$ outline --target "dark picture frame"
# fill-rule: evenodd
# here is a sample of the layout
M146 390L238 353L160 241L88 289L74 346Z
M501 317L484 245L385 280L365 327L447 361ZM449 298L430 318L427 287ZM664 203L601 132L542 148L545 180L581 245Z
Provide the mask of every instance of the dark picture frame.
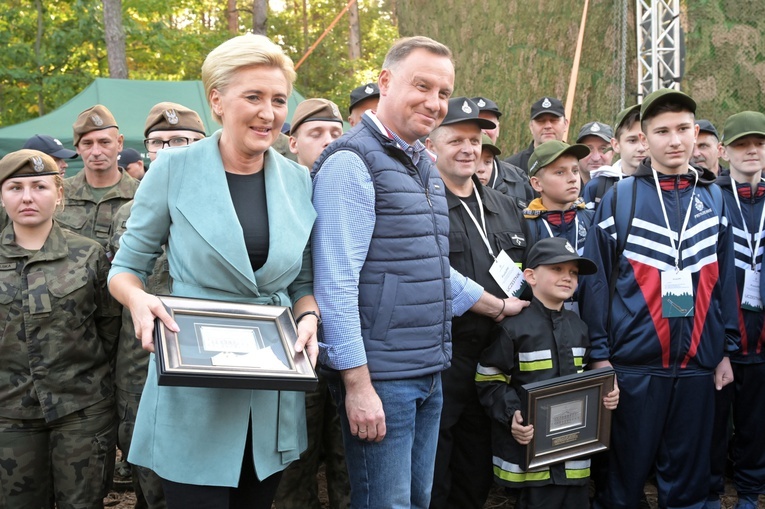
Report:
M318 383L316 372L304 352L296 353L293 348L297 337L297 328L290 307L236 303L168 296L158 296L168 312L179 325L180 333L168 330L159 319L155 319L154 336L159 385L245 389L303 391L314 391Z
M525 419L524 425L534 424L534 438L526 447L524 470L534 469L608 450L610 443L610 433L612 412L603 406L603 397L613 390L615 375L613 368L603 368L523 385L520 392L520 397Z

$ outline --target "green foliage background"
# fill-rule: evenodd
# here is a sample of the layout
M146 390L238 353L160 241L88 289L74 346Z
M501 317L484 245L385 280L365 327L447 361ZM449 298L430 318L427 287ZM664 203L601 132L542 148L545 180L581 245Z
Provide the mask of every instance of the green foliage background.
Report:
M0 126L12 125L52 111L84 89L95 77L109 77L105 43L101 0L6 0L0 3L0 56ZM227 30L223 0L123 0L123 24L127 41L127 56L130 79L155 80L200 80L201 65L208 52L232 36ZM352 63L348 57L348 18L347 13L299 69L297 87L305 97L323 97L335 100L342 110L347 110L349 90L376 77L387 49L398 33L385 0L359 0L360 19L362 35L362 58ZM288 0L282 9L269 11L268 35L282 46L296 63L346 4L348 0L308 0L308 32L303 38L302 0ZM239 33L245 33L251 27L250 0L239 0ZM39 52L35 51L38 18L36 9L39 4L43 9L42 35Z
M483 95L494 99L504 113L499 144L508 155L526 146L531 139L527 129L530 105L547 94L565 101L584 2L569 0L539 0L531 3L514 0L399 0L399 28L401 35L428 35L446 44L453 50L457 66L456 95ZM681 4L687 51L685 76L680 86L697 100L699 117L709 118L721 129L726 117L744 109L765 111L765 3L760 0L684 0ZM570 142L584 123L595 120L612 124L620 104L619 20L622 0L590 0L589 9L569 135ZM636 103L637 77L635 19L635 1L629 0L628 27L626 105Z

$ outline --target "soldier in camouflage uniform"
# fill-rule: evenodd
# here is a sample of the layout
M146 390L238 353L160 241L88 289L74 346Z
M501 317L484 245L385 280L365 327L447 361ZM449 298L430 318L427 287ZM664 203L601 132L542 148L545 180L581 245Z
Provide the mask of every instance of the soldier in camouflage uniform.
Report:
M129 453L140 397L146 381L147 370L154 367L148 365L150 355L136 338L132 318L128 309L123 307L121 328L115 370L116 397L119 422L118 445L125 459ZM145 124L144 143L151 161L155 160L159 151L163 150L165 146L183 146L182 138L187 145L205 137L204 124L197 113L179 104L162 101L151 108ZM164 509L166 506L160 478L150 469L130 464L134 489L136 496L136 508ZM155 295L170 294L170 281L165 250L156 262L152 274L147 281L147 291ZM132 200L121 207L115 216L112 228L111 252L116 253L119 248L119 240L126 230L126 226L133 204Z
M114 215L120 207L133 198L139 182L118 169L118 156L123 147L123 137L114 118L107 108L102 105L96 105L80 113L73 127L75 148L83 160L84 169L76 175L64 181L65 207L57 213L56 219L63 227L99 242L104 248L108 248ZM107 252L110 260L114 254Z
M0 162L0 197L11 221L0 234L0 507L11 508L27 507L48 508L53 499L59 509L103 508L104 486L109 452L114 449L116 436L113 391L110 363L119 333L119 305L111 298L106 286L109 263L103 248L93 241L60 228L52 219L55 210L62 200L62 182L54 160L41 152L26 149L8 154Z
M308 445L298 461L293 462L284 470L274 503L277 509L321 509L317 476L320 466L324 462L328 496L330 509L345 509L350 507L350 484L346 465L340 420L335 403L329 391L325 377L319 372L319 384L315 391L306 393L305 398ZM336 104L328 100L313 98L301 102L293 114L290 135L290 149L297 157L297 162L310 169L325 147L342 135L343 119Z

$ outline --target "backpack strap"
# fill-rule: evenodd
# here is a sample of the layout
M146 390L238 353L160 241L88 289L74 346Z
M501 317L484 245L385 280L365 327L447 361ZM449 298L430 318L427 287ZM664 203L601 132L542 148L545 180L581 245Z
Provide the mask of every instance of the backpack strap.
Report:
M610 334L611 318L611 308L615 293L615 288L619 273L619 266L620 258L626 246L627 237L629 233L630 226L635 214L636 196L636 192L637 186L634 177L629 177L621 180L613 186L612 203L612 212L617 238L617 245L615 255L613 259L609 281L609 295L606 331ZM625 197L620 200L616 199L619 194ZM625 199L628 195L630 199Z

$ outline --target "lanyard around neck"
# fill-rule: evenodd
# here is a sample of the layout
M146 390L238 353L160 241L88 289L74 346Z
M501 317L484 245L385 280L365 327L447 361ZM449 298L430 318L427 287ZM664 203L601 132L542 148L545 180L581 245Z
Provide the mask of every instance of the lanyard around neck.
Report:
M739 197L735 180L731 178L731 185L733 192L734 198L738 207L742 220L742 226L745 233L747 242L751 255L751 264L752 270L756 270L756 259L762 237L762 231L765 224L765 206L763 206L758 229L754 233L750 233L748 229L747 222L744 216ZM752 242L752 235L756 235L756 240L753 249Z
M661 206L666 226L669 233L669 237L675 261L675 267L676 271L679 270L680 251L685 233L688 225L695 195L695 191L698 180L698 175L694 170L694 176L695 178L691 197L679 236L677 246L672 235L673 232L670 225L666 209L663 198L662 191L656 170L652 167L652 171L659 200Z
M491 256L496 259L494 255L493 250L488 240L486 229L484 210L481 197L477 190L474 181L473 184L473 191L477 201L481 220L481 224L479 224L477 220L467 205L462 199L458 197L459 200L462 205L479 232L479 233Z
M579 247L578 249L579 230L578 225L579 227L578 215L575 215L574 217L575 239L574 248L578 253ZM555 237L547 220L542 218L543 223L545 226L551 238ZM565 222L565 211L564 216L561 222Z

